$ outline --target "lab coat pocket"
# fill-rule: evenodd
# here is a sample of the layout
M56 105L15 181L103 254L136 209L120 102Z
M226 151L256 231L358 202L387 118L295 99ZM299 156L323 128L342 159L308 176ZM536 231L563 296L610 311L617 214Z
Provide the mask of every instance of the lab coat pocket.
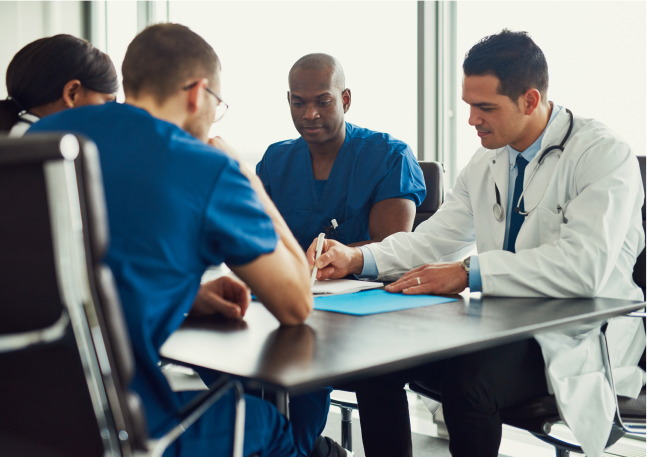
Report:
M538 207L537 210L538 216L537 220L538 224L540 245L549 244L553 242L559 238L561 224L564 223L563 213L553 213L550 209L543 207Z

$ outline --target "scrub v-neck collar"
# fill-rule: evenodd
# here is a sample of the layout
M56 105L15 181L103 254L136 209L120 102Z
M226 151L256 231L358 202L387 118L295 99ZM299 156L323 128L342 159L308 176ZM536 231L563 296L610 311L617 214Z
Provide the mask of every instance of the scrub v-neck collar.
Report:
M351 129L349 124L345 122L346 130L346 137L336 157L328 178L320 196L318 196L315 181L312 164L311 155L308 144L304 141L305 147L306 165L309 182L313 204L313 208L318 212L323 212L323 210L332 190L335 189L335 184L338 174L338 170L343 169L347 154L348 147L351 137Z

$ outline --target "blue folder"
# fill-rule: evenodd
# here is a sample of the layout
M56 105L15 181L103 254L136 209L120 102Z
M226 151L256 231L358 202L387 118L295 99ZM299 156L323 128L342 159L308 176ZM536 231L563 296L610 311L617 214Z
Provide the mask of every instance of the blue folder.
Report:
M456 301L458 299L425 295L406 295L386 292L385 290L371 290L354 293L326 296L319 296L315 297L314 310L334 312L360 316L374 314L383 313L427 306Z

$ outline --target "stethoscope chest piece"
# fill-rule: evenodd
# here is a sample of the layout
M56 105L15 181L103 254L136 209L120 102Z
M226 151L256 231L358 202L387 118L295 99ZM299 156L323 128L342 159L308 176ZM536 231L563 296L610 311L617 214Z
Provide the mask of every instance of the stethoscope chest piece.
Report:
M504 213L503 215L503 210L500 204L496 203L493 207L493 211L495 219L500 222L503 221Z

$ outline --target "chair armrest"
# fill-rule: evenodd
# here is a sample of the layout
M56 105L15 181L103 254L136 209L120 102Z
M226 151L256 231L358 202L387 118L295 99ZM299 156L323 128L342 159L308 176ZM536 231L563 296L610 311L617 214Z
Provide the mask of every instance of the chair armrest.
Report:
M245 413L245 403L243 385L237 380L229 380L227 376L222 376L205 392L199 395L181 409L181 415L182 418L180 422L161 437L157 439L150 440L148 446L148 456L162 456L167 447L172 443L195 422L216 402L230 389L233 388L236 396L235 405L234 432L232 456L237 457L242 456L243 452Z
M609 324L613 318L606 322L601 326L600 339L603 363L605 371L605 375L610 386L615 403L615 408L614 425L612 429L612 436L614 433L613 429L619 429L625 433L638 434L644 434L644 428L635 428L625 425L622 420L613 378L612 369L607 342L606 333ZM645 312L634 312L626 316L640 318L644 317Z

